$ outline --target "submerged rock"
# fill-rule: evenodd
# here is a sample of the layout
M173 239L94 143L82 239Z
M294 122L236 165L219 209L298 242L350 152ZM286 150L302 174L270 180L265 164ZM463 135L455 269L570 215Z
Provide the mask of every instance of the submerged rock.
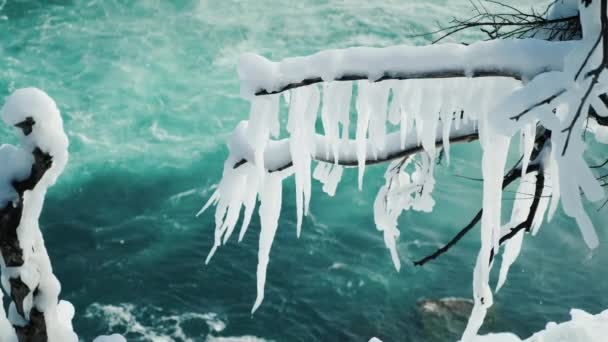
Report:
M424 335L428 341L438 341L457 340L465 329L469 317L475 303L471 299L463 298L447 297L439 299L422 299L417 302L417 306L421 319Z

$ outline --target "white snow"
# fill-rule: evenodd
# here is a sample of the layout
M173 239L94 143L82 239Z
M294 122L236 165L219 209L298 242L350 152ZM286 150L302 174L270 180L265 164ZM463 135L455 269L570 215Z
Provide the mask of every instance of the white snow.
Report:
M336 80L345 75L359 75L371 81L379 80L383 75L398 76L408 78L420 78L420 74L435 73L441 65L440 71L453 72L462 71L466 76L479 72L497 70L526 79L530 79L539 74L549 71L560 71L564 69L564 57L569 51L577 46L577 42L548 42L544 40L526 39L528 40L502 40L478 42L468 46L457 44L447 44L424 46L397 46L382 48L356 47L338 50L326 50L310 56L288 58L278 62L273 62L254 54L246 54L241 57L238 69L241 82L241 96L250 99L260 90L277 91L288 84L301 82L306 79L320 78L326 81Z
M35 299L32 292L24 301L25 318L29 319L30 310L35 307L44 314L49 342L62 342L77 341L78 339L71 326L73 307L67 302L59 302L60 283L53 274L51 265L38 224L39 219L47 189L53 185L67 163L68 155L68 139L64 132L61 116L54 101L44 92L35 88L25 88L16 91L8 97L0 112L3 121L8 125L13 126L29 118L35 121L31 134L25 135L21 129L16 129L22 147L2 147L4 158L12 156L8 161L15 162L13 170L0 175L13 180L26 178L29 174L26 163L33 163L32 151L37 147L52 156L53 164L33 189L24 193L22 218L16 232L23 252L24 265L7 269L2 262L2 274L4 291L10 292L8 278L19 277L32 289L38 289ZM14 324L23 323L23 318L16 312L14 302L9 309L9 320ZM0 183L4 187L7 182L4 178ZM24 157L25 152L30 157Z
M501 228L501 236L510 232L510 230L516 227L527 219L533 201L538 172L530 172L522 176L516 192L510 221ZM496 286L496 293L500 290L506 281L509 268L516 260L521 250L525 230L520 230L514 237L508 240L505 244L499 276L498 282Z
M22 149L9 145L5 144L0 146L0 165L4 165L0 170L0 208L4 208L9 202L13 202L16 198L17 194L12 186L12 181L21 181L29 177L31 171L31 167L33 163L33 158L32 154Z
M282 179L280 175L273 174L266 177L264 186L260 196L261 203L259 213L261 221L261 230L259 240L258 262L257 271L257 296L252 311L253 314L259 307L263 301L267 267L269 260L270 251L278 226L278 222L281 208L282 198Z
M548 323L545 329L534 334L530 337L524 340L511 333L490 334L482 336L478 336L471 341L476 342L604 342L608 333L608 310L596 315L593 315L578 309L572 309L570 313L572 320L558 324L553 322Z

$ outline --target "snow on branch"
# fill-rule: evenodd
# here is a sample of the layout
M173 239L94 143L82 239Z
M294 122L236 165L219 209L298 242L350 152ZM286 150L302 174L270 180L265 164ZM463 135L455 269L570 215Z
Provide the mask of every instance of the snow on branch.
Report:
M521 80L529 80L542 73L552 71L562 71L564 67L564 58L578 43L573 41L552 42L534 39L523 40L501 40L478 42L470 45L450 44L423 46L396 46L384 48L357 47L338 50L326 50L310 56L288 58L278 62L272 62L259 55L249 54L242 55L239 65L239 75L241 82L241 95L247 98L256 95L264 95L280 93L286 90L322 82L335 81L369 80L375 82L389 80L425 79L467 77L506 77Z
M66 165L68 156L68 140L63 130L61 117L54 101L43 92L35 88L19 89L8 97L0 112L5 123L15 127L21 141L21 146L0 145L0 164L4 166L0 173L0 259L2 287L12 299L7 318L0 295L0 341L12 342L35 341L67 342L79 340L72 328L71 322L74 312L73 306L68 302L58 300L60 285L53 272L38 223L47 189L54 184Z
M371 141L365 139L366 148L365 165L380 164L407 157L422 151L423 147L419 143L420 139L415 131L408 135L403 146L400 142L400 132L389 133L386 138L386 148L381 155L374 155ZM359 163L356 150L357 141L352 139L340 142L339 153L334 156L327 146L331 147L326 136L315 133L313 152L310 157L316 161L348 167L357 167ZM283 139L269 142L264 153L264 168L271 173L286 170L293 166L292 156L289 147L289 139ZM474 121L461 124L460 127L451 129L449 137L449 144L470 142L478 139L477 127ZM242 144L246 142L245 130L247 122L243 122L234 133L233 139L239 139ZM440 148L444 145L442 133L444 124L440 122L437 129L435 145ZM244 164L253 160L241 159L232 167L237 168Z

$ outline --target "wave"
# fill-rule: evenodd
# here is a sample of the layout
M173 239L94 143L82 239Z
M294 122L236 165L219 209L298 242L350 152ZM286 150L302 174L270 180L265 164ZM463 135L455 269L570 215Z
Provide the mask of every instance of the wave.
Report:
M227 327L227 321L218 314L212 312L204 313L187 312L178 314L170 313L165 313L163 309L153 306L139 307L133 304L127 303L116 305L106 305L98 303L93 303L86 309L85 318L94 320L102 321L105 326L105 334L118 333L126 337L128 341L143 341L166 342L180 341L187 342L201 341L210 342L268 342L265 339L249 335L236 337L222 336L216 336ZM200 326L206 326L205 331L201 331Z

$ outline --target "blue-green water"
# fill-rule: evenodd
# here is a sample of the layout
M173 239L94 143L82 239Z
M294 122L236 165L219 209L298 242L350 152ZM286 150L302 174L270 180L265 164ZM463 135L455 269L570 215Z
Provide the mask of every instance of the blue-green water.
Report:
M472 270L479 243L476 230L446 256L422 268L413 268L410 261L433 251L477 213L482 192L479 182L453 177L457 174L479 175L479 145L452 147L452 164L438 168L437 205L433 214L407 213L400 221L402 234L398 247L404 266L399 274L394 269L381 236L374 227L371 205L382 180L383 168L368 168L364 192L357 192L355 171L347 171L334 199L327 198L315 183L310 217L305 219L301 239L295 238L295 208L292 181L285 184L282 216L269 267L265 302L253 317L249 313L255 297L255 274L259 225L256 218L242 244L232 243L220 250L209 266L202 264L213 240L213 214L193 217L220 178L226 151L224 140L238 121L247 117L248 104L239 97L235 64L242 52L257 52L274 59L315 52L321 49L359 45L385 46L399 43L426 44L426 38L408 39L409 35L435 29L435 22L467 13L467 1L387 1L381 4L360 0L339 1L71 0L0 0L0 98L19 87L36 86L48 92L60 106L71 142L69 167L48 196L41 222L56 272L63 285L62 297L76 305L75 327L83 341L108 332L126 333L129 341L203 341L210 336L252 336L279 341L366 341L373 335L388 341L455 341L458 333L425 320L415 304L420 298L470 297ZM524 337L544 327L546 320L566 320L570 306L595 312L608 307L608 234L605 229L608 213L587 205L604 244L591 255L586 249L574 222L560 213L533 238L526 239L522 254L512 270L507 284L497 297L484 331L513 331ZM15 141L7 127L0 127L1 142Z

